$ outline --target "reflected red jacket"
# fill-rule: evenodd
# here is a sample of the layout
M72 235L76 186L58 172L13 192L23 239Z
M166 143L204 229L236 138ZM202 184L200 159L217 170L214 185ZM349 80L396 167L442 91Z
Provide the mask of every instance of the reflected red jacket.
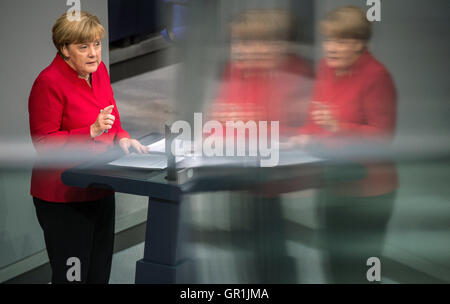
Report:
M257 122L262 121L268 121L268 130L270 130L270 121L279 121L279 131L281 136L286 136L295 134L302 123L300 116L306 112L306 107L310 98L313 80L313 70L307 61L298 56L289 55L286 60L279 68L270 70L259 70L245 71L240 69L233 63L228 64L220 87L218 96L214 102L212 111L213 115L221 105L229 115L226 119L247 121L252 120ZM226 105L234 105L236 109L223 107ZM221 121L221 119L213 116L214 119ZM294 124L292 118L296 119ZM226 120L222 119L222 124Z
M28 103L30 131L33 143L39 157L49 155L56 152L60 155L81 151L94 155L105 151L123 137L129 137L128 133L122 129L119 116L106 66L101 62L96 72L92 73L92 89L84 79L79 78L77 73L57 54L51 64L41 72L33 84ZM53 202L64 202L87 201L99 199L113 193L109 190L90 188L79 188L64 185L61 180L61 173L68 167L65 163L64 168L44 167L36 165L33 169L31 181L31 195L43 200ZM90 135L90 125L95 122L101 109L114 104L113 114L116 118L112 129L93 140Z
M329 131L313 123L308 114L308 123L300 129L300 134L309 134L328 139L328 143L339 144L340 139L347 137L363 141L375 141L381 145L389 144L395 134L396 118L396 107L397 97L395 87L391 77L386 68L372 56L370 52L366 50L352 66L349 75L335 76L334 70L327 65L325 60L321 60L318 67L316 83L314 87L312 100L322 102L330 106L334 117L338 120L339 131L335 132ZM366 177L356 182L347 182L336 184L336 191L346 195L359 196L372 196L385 194L394 191L398 186L398 180L395 165L391 162L361 162L366 168ZM338 142L332 140L338 137ZM309 112L315 107L312 105Z

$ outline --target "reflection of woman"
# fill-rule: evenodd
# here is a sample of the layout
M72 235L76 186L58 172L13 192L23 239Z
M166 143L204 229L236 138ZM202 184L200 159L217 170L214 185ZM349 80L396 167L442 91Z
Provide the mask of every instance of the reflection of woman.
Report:
M252 121L257 123L263 121L277 121L279 125L279 135L283 137L294 134L302 124L300 116L306 117L306 109L311 91L313 71L307 61L298 55L290 52L290 41L293 30L293 20L289 13L283 10L259 9L242 12L234 19L230 27L231 33L231 59L226 68L218 97L213 105L212 117L225 125L225 121ZM279 186L262 186L247 193L236 193L229 202L231 213L231 219L235 232L231 234L232 245L252 250L254 263L249 263L239 269L241 275L254 283L292 283L296 281L295 261L288 255L287 251ZM292 117L298 119L292 124ZM247 227L241 230L237 227ZM270 129L267 134L272 134Z
M54 151L69 153L75 148L98 153L117 143L127 153L132 146L139 154L148 150L137 141L130 138L128 133L121 128L120 118L113 96L108 73L104 64L101 60L101 40L105 32L97 17L82 11L80 21L69 21L65 13L58 19L53 28L53 41L58 51L52 63L40 73L33 86L29 99L30 132L38 154L42 155ZM31 189L38 219L43 231L52 271L52 283L67 282L68 259L74 257L80 260L80 282L95 283L107 283L109 279L113 249L115 208L114 192L92 188L84 189L64 185L60 177L63 169L45 169L35 167L32 174Z
M289 13L283 10L261 9L245 11L239 14L231 24L231 61L227 64L217 100L213 103L212 118L221 122L230 121L279 121L280 136L293 135L302 124L300 116L306 116L306 108L310 95L313 73L312 68L305 59L298 55L290 52L290 40L294 34L293 19Z
M325 58L320 62L307 124L301 130L301 135L293 140L302 145L309 142L312 136L329 138L349 138L382 144L388 143L394 134L396 118L396 91L389 73L382 64L375 59L367 49L366 45L371 35L371 27L363 11L356 7L342 7L329 13L321 23L321 31L324 36L323 47ZM380 257L386 226L389 219L397 185L397 177L394 165L387 162L363 163L366 170L366 177L356 182L337 183L319 195L319 215L325 227L324 244L330 256L331 276L339 282L351 282L366 281L367 259L372 256Z

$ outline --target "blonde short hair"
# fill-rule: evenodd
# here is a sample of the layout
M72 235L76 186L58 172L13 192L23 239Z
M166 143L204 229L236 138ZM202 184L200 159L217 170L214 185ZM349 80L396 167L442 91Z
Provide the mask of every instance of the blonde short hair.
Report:
M98 39L102 39L106 34L104 27L101 24L97 16L91 14L85 11L80 11L80 20L70 21L67 17L67 13L65 13L58 18L52 29L52 39L55 46L61 56L63 47L69 44L74 44L92 42Z
M367 41L370 39L372 34L371 23L367 20L365 12L361 8L354 6L344 6L331 11L325 17L320 23L320 30L323 35L336 38L346 38L357 39Z
M293 31L293 19L285 10L259 9L261 10L251 10L241 13L231 24L231 35L233 39L244 40L287 40L291 38Z

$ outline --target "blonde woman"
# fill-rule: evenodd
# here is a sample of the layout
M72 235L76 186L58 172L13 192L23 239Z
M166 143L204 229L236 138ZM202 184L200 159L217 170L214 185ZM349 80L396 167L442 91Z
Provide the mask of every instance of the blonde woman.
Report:
M101 56L102 45L101 40L105 36L105 31L98 18L86 12L81 12L81 18L77 21L69 21L65 13L58 19L52 28L52 37L57 53L51 64L42 71L34 82L29 99L29 113L30 131L33 143L39 155L44 155L50 151L69 151L75 147L91 153L100 153L117 144L127 153L131 147L139 153L147 153L147 149L122 129L107 70ZM113 191L92 188L84 189L64 185L61 180L61 173L66 168L41 168L34 166L31 181L31 190L38 220L43 230L47 250L52 270L52 283L108 283L110 274L114 239L115 201ZM66 274L74 260L69 258L77 258L80 262L79 278L75 273L73 282Z

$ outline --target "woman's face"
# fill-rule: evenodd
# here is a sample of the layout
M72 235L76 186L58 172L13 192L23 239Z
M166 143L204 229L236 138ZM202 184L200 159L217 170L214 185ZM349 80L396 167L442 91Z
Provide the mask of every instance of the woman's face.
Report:
M70 44L64 47L62 51L64 56L70 58L66 61L77 71L79 75L84 76L88 75L96 71L101 61L101 40L97 40L89 43L75 44Z
M275 69L282 61L287 50L287 43L284 41L252 40L239 40L237 41L233 41L231 45L231 56L236 65L242 69Z
M344 38L325 37L323 44L324 55L327 63L331 68L338 70L346 70L354 63L361 53L365 46L364 41L356 39Z

